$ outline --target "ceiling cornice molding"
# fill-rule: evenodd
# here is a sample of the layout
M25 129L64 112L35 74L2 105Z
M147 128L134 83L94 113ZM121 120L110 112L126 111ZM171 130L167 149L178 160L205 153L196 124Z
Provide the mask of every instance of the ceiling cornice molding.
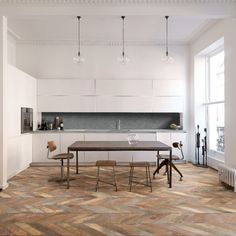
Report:
M20 45L43 46L77 46L77 41L69 40L17 40L17 44ZM82 41L81 44L83 46L105 46L109 47L118 46L122 46L122 42L118 41L99 41L93 40L95 41ZM152 41L128 41L124 44L126 44L126 46L161 46L165 45L164 42ZM171 43L172 42L168 43L171 45L186 45L186 42L180 41L179 42Z
M9 5L15 4L18 5L24 4L29 5L47 5L45 4L56 5L76 4L83 5L141 5L146 5L153 4L158 5L185 4L183 5L190 4L198 4L202 5L213 4L235 4L236 0L184 0L0 0L0 4Z

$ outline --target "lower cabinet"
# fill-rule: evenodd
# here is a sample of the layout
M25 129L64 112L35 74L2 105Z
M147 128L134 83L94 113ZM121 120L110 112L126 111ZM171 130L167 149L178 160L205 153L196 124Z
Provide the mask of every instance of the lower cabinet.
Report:
M186 133L168 132L164 132L162 133L157 133L157 141L159 141L171 146L172 146L172 151L173 155L177 155L177 156L181 157L181 153L179 149L175 148L173 148L172 143L175 142L179 142L181 141L183 145L182 149L184 154L184 157L186 157L186 148L187 150L186 141Z
M113 151L108 153L109 155L109 160L115 160L120 163L124 163L131 162L133 157L133 153L129 151ZM111 141L128 141L127 139L128 135L127 133L110 133L107 138Z
M108 152L106 151L86 151L84 155L85 157L85 162L89 162L87 163L94 162L94 163L98 160L108 160ZM107 137L108 134L106 133L85 133L84 136L84 140L87 141L106 141L108 140Z
M54 155L63 152L67 152L67 147L76 141L127 141L128 133L50 133L47 132L43 133L39 133L33 134L33 162L43 163L44 162L53 162L53 160L47 160L47 141L55 141L57 148L54 152L49 155ZM104 151L96 151L92 152L79 152L79 163L94 163L98 160L115 160L120 163L127 163L133 161L143 161L156 162L156 152L152 151L110 151L112 152ZM172 145L173 142L177 142L182 141L184 154L185 154L186 140L186 133L162 132L164 133L137 133L140 141L153 141L157 140L169 145ZM173 154L177 155L181 155L179 150L173 148ZM75 158L71 161L74 162Z
M154 151L134 151L132 161L136 162L141 161L155 162L156 160L156 152ZM139 139L141 141L156 141L156 133L145 134L143 133L138 133Z
M40 162L38 163L45 162L51 162L55 160L48 160L47 157L47 151L48 153L47 146L47 142L50 141L54 141L57 147L57 149L51 153L49 154L51 155L55 155L61 152L60 141L60 134L52 133L47 133L41 134L43 133L36 133L38 134L33 134L33 145L32 143L33 149L33 154L32 156L33 162Z
M65 153L66 151L67 153L67 148L72 144L77 141L84 141L84 134L82 133L60 133L60 142L61 152ZM79 152L78 154L79 162L85 162L84 157L84 152ZM75 157L76 153L74 151L74 157L71 161L71 162L75 162L76 158Z

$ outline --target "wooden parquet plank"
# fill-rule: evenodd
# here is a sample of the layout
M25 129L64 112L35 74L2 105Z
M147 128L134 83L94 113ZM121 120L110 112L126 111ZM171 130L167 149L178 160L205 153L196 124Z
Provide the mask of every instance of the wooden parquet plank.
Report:
M75 178L70 189L66 189L66 185L47 181L51 178L59 176L59 169L55 167L31 167L16 176L9 181L9 188L0 193L0 236L17 235L23 236L28 235L71 236L84 236L125 235L130 236L143 235L180 236L205 235L227 236L236 235L236 195L231 189L227 189L219 183L217 172L209 168L198 168L189 164L178 165L184 175L184 180L180 182L177 174L173 171L173 188L169 189L167 185L166 176L159 174L153 182L153 193L148 187L137 185L129 193L128 186L129 167L116 167L118 192L115 192L112 186L101 185L98 192L95 192L96 172L96 167L86 167L80 168L80 174L76 175L73 167L70 174ZM144 170L140 169L135 173L139 176L144 174Z

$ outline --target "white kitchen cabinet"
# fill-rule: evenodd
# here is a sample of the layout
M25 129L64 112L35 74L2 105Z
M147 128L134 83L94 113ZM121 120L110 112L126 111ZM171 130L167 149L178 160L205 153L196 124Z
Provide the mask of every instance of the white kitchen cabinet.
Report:
M183 80L179 80L173 79L174 80L166 79L164 80L154 80L153 83L153 92L154 96L173 96L175 97L182 96L183 98L184 94L184 82Z
M128 163L132 161L133 153L132 151L113 151L109 152L109 160L114 160L118 162L119 163ZM128 133L109 133L107 136L108 139L106 140L113 141L123 141L128 142L127 137L128 137Z
M95 81L93 80L67 79L41 79L37 80L37 94L40 95L71 95L69 96L76 95L94 95L95 93Z
M108 152L106 151L86 151L84 155L85 159L84 157L85 162L94 162L94 163L98 160L108 160ZM109 140L107 138L108 133L85 133L84 136L84 140L87 141L105 141Z
M150 97L116 97L104 96L100 96L96 98L96 111L99 112L148 112L152 111L152 98Z
M181 97L153 97L153 112L182 112L184 111L184 107L183 98Z
M82 133L61 133L60 136L61 152L67 152L67 148L72 144L77 141L84 141L84 134ZM78 152L79 162L84 162L84 152ZM74 157L72 161L73 162L75 162L75 158L76 154L74 151Z
M171 133L169 132L157 132L156 137L158 142L159 141L165 143L163 144L171 145Z
M133 154L133 160L134 162L141 161L155 162L156 160L156 151L134 151ZM156 134L154 133L148 133L150 134L144 133L137 133L138 136L140 141L156 141Z
M95 98L91 96L69 96L65 95L67 96L38 96L38 112L94 112L95 110Z
M157 141L163 142L164 143L172 147L172 151L173 155L177 155L177 156L181 157L181 154L179 149L173 148L172 143L175 142L179 142L181 141L183 145L183 151L185 156L186 150L186 133L174 132L162 132L164 133L158 132L157 135ZM167 153L169 152L164 152Z
M186 133L171 133L171 140L172 144L174 142L179 142L181 141L183 145L182 149L184 154L185 159L187 158L186 155L187 152L186 151L187 147L186 142L187 141L186 138ZM175 148L173 148L173 154L175 155L179 155L177 156L181 157L181 153L180 150L179 150Z
M54 133L39 133L37 134L33 134L33 162L56 162L54 163L58 162L54 160L48 160L47 157L47 142L50 141L54 141L56 144L57 145L57 149L51 153L51 155L55 155L60 153L61 152L60 143L60 134Z
M152 80L97 80L96 83L96 94L99 95L110 95L117 96L115 95L124 96L152 96Z

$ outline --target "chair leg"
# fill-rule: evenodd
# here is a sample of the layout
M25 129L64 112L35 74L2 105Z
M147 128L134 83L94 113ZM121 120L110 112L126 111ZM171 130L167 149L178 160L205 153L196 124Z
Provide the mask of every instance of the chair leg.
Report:
M147 166L145 167L146 171L146 185L149 186L148 172L148 167Z
M168 161L167 159L166 159L162 161L159 166L155 171L153 174L153 179L155 179L155 174L160 172L158 171L169 162Z
M63 159L61 159L61 181L63 181L64 177L64 166Z
M97 170L97 179L95 191L97 192L98 191L99 183L99 172L100 168L98 165Z
M129 186L131 183L131 173L132 167L130 167L129 180Z
M158 153L157 152L157 156L156 165L157 169L159 169L160 161L160 159L158 155L160 154ZM159 173L158 171L157 173Z
M130 172L130 186L129 190L131 193L132 185L133 177L134 167L131 167Z
M168 185L170 180L169 171L169 160L167 160L166 166L167 180Z
M117 185L116 180L115 169L113 165L113 182L115 187L115 191L117 191Z
M149 181L149 185L151 189L151 193L152 191L152 185L150 171L150 167L148 165L147 169L148 167L148 171Z
M168 164L168 160L166 159L164 160L163 160L159 166L158 172L159 174L159 171L162 167L167 165Z
M179 173L180 177L180 181L182 181L183 175L182 174L177 168L174 164L175 163L172 163L172 167Z

